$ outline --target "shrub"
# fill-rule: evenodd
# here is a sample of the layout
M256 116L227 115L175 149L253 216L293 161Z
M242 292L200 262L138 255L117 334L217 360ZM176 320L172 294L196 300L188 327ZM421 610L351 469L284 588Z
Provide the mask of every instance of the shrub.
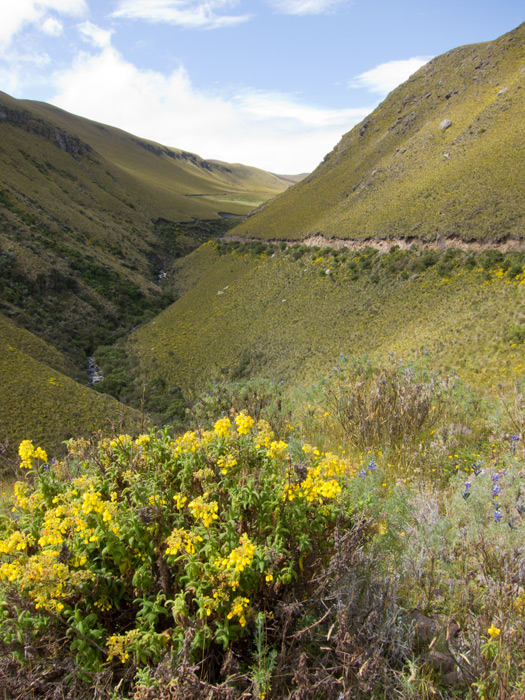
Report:
M372 360L365 356L349 362L344 355L329 376L313 389L310 396L311 416L304 419L306 429L310 434L314 430L313 419L318 411L326 416L331 424L323 423L322 430L325 435L332 433L332 443L344 443L357 452L387 449L394 452L398 470L409 465L431 471L447 450L475 445L485 438L488 429L481 398L466 387L454 376L444 377L420 367L405 364L393 357ZM470 428L469 424L476 424L476 432Z
M194 661L203 662L203 673L211 677L218 672L210 660L245 636L262 613L272 608L289 587L297 586L309 576L309 558L322 557L332 549L335 522L351 524L341 505L342 479L349 474L349 466L334 455L324 454L306 445L295 457L285 442L276 440L268 424L244 414L218 420L212 431L188 432L174 440L165 431L159 436L143 435L133 440L128 434L90 446L85 440L69 441L66 460L38 466L47 455L27 441L22 444L26 478L16 483L13 512L0 541L0 636L18 660L57 663L58 648L76 675L87 680L103 670L134 669L168 658L175 662L183 648Z

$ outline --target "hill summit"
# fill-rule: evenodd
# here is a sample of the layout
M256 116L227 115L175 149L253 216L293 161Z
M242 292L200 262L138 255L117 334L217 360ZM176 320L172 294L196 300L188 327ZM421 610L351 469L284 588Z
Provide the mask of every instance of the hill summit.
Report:
M414 238L423 240L450 239L498 241L510 238L523 238L525 163L525 58L524 54L525 28L524 24L494 41L460 47L433 59L392 92L374 112L344 136L310 176L257 211L234 231L241 236L268 239L303 239L316 234L334 238L369 239Z

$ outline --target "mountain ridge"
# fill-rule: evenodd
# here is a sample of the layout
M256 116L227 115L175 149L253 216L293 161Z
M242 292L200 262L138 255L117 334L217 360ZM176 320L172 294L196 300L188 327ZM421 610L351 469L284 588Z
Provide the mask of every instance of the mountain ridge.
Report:
M171 301L168 282L161 274L172 260L225 231L236 218L244 215L260 202L289 186L289 181L250 166L207 161L194 154L150 142L110 126L99 124L38 101L16 100L0 92L0 309L25 327L80 358L102 342L111 342L116 326L125 329L143 320L144 313L154 313Z
M363 121L347 133L309 176L267 205L262 205L234 230L236 235L266 239L303 239L313 235L338 238L393 238L416 237L424 239L454 236L461 238L501 240L507 237L523 238L525 162L525 91L525 57L524 53L525 27L524 23L514 30L491 42L461 46L433 59L397 88Z

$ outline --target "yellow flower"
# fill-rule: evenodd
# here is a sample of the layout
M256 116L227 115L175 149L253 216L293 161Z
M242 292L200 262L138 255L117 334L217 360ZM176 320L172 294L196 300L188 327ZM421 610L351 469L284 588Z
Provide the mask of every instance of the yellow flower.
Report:
M254 422L253 418L252 418L244 413L241 413L235 417L235 422L237 426L237 430L240 435L244 435L248 434L253 426Z
M272 458L282 459L286 456L286 452L288 445L285 441L279 440L281 441L272 441L266 453L266 455Z
M213 521L218 519L218 503L215 501L206 502L209 495L207 491L203 496L199 496L189 503L188 506L194 518L200 519L205 527L209 527L213 522Z
M33 459L41 460L43 462L47 462L47 453L40 447L34 448L32 441L28 440L25 440L20 443L19 450L19 455L22 461L20 466L27 469L31 469L33 465L32 464Z
M214 430L215 434L221 437L228 437L231 426L230 419L226 417L221 419L220 419L215 423Z
M217 461L218 465L221 469L221 474L225 475L234 467L238 465L237 459L232 455L228 455L226 456L220 456Z
M495 627L493 623L490 628L487 631L491 638L499 637L501 630Z

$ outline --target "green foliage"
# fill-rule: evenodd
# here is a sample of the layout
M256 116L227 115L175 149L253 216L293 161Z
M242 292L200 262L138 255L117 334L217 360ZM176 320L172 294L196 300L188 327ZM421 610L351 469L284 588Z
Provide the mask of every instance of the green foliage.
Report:
M500 267L490 268L491 280L487 282L484 269L476 262L473 269L468 251L437 251L433 258L437 261L414 278L412 268L428 254L424 249L393 250L383 253L358 251L332 256L310 247L300 260L293 261L293 245L284 250L274 245L273 254L256 257L238 252L239 245L228 244L231 252L219 254L214 243L206 244L176 264L176 274L180 284L177 301L149 324L132 333L125 345L137 376L145 384L160 373L168 386L179 386L186 396L204 391L211 381L266 376L285 382L286 388L310 383L327 370L342 351L347 357L393 353L408 360L425 356L430 367L447 371L452 367L467 384L490 386L520 378L524 370L519 350L504 340L505 328L522 324L523 302L521 297L523 274L511 277L510 272L522 254L511 252L504 254L503 263L509 262L507 271Z
M522 344L525 343L525 325L512 325L506 330L504 338L507 342L518 344Z
M12 520L3 522L4 538L0 541L2 593L0 635L22 662L26 644L37 649L44 628L47 644L67 644L67 655L75 660L76 672L86 679L105 668L117 669L121 664L136 668L155 663L167 655L175 661L190 636L191 656L201 660L206 649L226 649L256 628L256 686L260 695L269 684L276 654L265 651L262 635L263 613L270 601L277 601L287 587L297 587L308 571L305 558L331 552L334 521L350 522L339 499L349 464L307 445L293 458L285 441L276 441L268 424L240 412L231 423L227 417L219 420L212 431L189 432L174 440L165 432L156 437L145 434L134 440L128 434L90 446L85 440L69 441L66 459L39 467L33 456L47 457L26 440L19 450L29 471L25 480L15 483Z
M228 685L230 697L302 697L315 679L325 698L345 693L362 700L377 696L474 700L474 688L493 700L519 693L523 683L523 533L525 509L523 502L525 403L523 393L501 394L499 410L467 389L454 374L447 377L393 360L343 359L295 405L295 430L288 422L277 437L267 422L234 409L245 403L282 426L287 412L277 402L283 387L273 382L223 383L201 397L194 411L200 423L209 425L213 409L229 405L229 416L217 420L211 430L192 430L174 439L165 431L132 439L128 434L94 443L71 439L65 460L44 466L45 454L26 440L20 445L21 466L31 470L15 486L10 506L0 521L0 590L0 638L20 664L45 671L51 663L63 689L75 679L72 699L88 697L95 687L102 698L197 699L195 687L212 695ZM302 435L315 433L327 444L340 444L342 458L307 443ZM367 444L354 439L363 430Z
M258 377L236 381L221 380L213 382L193 399L187 413L187 420L192 425L197 425L201 428L208 428L218 415L246 412L256 420L262 419L268 422L278 437L285 435L292 420L292 413L290 401L285 395L284 386L274 380Z

